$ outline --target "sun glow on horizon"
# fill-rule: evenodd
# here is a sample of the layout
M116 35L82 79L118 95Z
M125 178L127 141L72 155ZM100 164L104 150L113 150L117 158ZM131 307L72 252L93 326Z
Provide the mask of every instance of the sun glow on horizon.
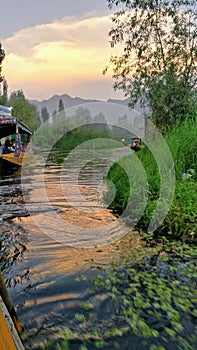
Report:
M107 65L112 54L116 54L116 50L111 50L109 43L108 35L111 25L111 20L109 16L91 17L81 19L67 18L50 23L24 29L16 33L11 37L4 41L3 45L6 52L6 57L4 61L3 67L9 87L9 91L22 89L28 98L42 99L54 94L61 93L66 93L79 96L85 98L95 98L106 99L115 96L119 98L120 94L114 93L113 88L113 81L109 72L105 77L102 73L103 69Z

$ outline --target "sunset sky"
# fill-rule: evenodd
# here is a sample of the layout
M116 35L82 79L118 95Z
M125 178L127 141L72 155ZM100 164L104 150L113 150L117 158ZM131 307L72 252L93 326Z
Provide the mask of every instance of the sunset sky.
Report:
M111 54L115 54L117 49L110 49L108 33L112 25L110 15L113 13L108 10L106 0L19 0L7 0L3 6L4 16L1 16L1 35L0 39L2 46L6 52L6 57L3 62L3 69L2 74L5 76L9 86L9 93L14 90L22 89L27 98L40 100L49 98L55 94L62 94L67 93L73 97L78 96L84 98L95 98L105 100L109 98L124 98L123 92L115 92L113 89L113 80L110 74L103 76L102 71L104 67L108 64Z

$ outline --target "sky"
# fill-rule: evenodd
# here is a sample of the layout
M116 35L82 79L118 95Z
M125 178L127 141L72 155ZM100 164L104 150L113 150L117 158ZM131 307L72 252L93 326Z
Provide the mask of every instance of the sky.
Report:
M47 99L56 94L60 95L66 93L73 97L92 98L100 99L105 101L109 98L124 98L123 92L119 91L115 92L113 88L114 81L111 77L111 72L104 76L101 72L109 62L110 56L116 54L118 49L110 47L108 32L112 26L111 17L113 12L108 9L106 0L6 0L3 5L4 16L1 16L0 39L2 46L7 54L3 62L2 73L7 81L10 93L17 90L23 90L26 98L40 100Z

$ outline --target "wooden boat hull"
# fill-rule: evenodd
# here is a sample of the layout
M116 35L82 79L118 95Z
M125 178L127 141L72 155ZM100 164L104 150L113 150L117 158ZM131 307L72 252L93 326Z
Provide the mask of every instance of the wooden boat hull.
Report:
M0 296L0 349L11 350L25 350L18 334L14 324L6 307L4 303L2 298Z
M19 156L20 157L14 157L14 153L5 154L1 154L0 157L0 161L6 165L8 166L21 167L24 163L28 161L30 157L30 155L29 153L21 152Z

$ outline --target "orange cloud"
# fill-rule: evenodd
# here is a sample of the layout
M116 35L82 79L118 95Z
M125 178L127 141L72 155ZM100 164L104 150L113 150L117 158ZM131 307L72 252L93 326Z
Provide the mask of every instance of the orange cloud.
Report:
M3 45L6 51L6 58L3 67L7 80L11 90L23 89L28 98L47 98L49 94L64 93L77 94L83 97L91 97L104 99L112 96L113 91L112 88L113 82L110 76L103 76L102 71L104 67L109 61L110 55L115 53L115 49L111 50L108 40L108 33L111 26L111 19L107 17L89 17L80 19L72 18L67 18L49 23L21 30L11 37L4 41ZM85 91L91 92L90 83L95 87L98 81L98 90L94 92L94 96L85 96ZM107 89L107 85L111 95L105 96ZM80 88L84 85L84 89Z

